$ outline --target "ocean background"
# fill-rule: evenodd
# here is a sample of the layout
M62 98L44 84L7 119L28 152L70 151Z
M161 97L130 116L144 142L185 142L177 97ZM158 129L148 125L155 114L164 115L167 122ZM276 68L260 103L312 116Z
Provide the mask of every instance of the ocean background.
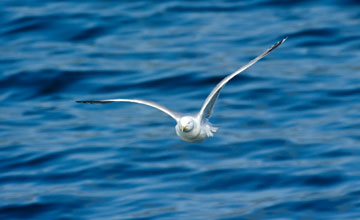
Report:
M216 1L165 0L161 1L139 0L58 1L42 0L1 0L0 8L0 219L68 220L72 219L111 220L179 219L200 220L275 219L360 219L360 0L292 1L288 0ZM223 89L210 121L220 127L214 137L198 143L189 143L179 140L174 131L175 121L158 110L146 106L128 103L115 103L104 105L78 104L76 100L127 98L140 98L155 101L179 112L196 113L211 90L221 79L246 63L286 36L287 41L262 60L229 82Z

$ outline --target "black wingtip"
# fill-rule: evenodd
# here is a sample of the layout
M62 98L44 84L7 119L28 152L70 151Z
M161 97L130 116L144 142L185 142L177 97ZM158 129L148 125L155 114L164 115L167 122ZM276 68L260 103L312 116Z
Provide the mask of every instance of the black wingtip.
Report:
M94 102L92 101L74 101L77 103L81 103L92 104Z
M104 104L113 102L111 101L94 101L86 100L84 101L76 101L74 102L79 103L94 104Z
M281 41L280 41L276 43L269 49L268 50L266 54L274 50L275 49L285 41L286 41L288 37L283 38Z
M280 41L276 43L273 47L275 48L280 45L288 39L287 35L286 37L285 37Z

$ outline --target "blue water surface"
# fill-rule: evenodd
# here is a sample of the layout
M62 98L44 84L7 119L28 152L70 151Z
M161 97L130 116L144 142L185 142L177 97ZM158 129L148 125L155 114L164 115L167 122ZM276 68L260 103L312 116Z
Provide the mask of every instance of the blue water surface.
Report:
M283 0L221 1L141 0L101 1L1 0L0 6L0 219L102 219L162 219L220 220L252 219L360 219L360 1L354 0L289 1ZM286 36L288 40L265 58L228 83L220 95L211 122L220 127L214 137L199 143L182 142L175 134L175 121L158 110L142 105L123 103L100 105L78 104L74 100L124 98L139 98L153 100L179 112L196 113L211 90L220 80Z

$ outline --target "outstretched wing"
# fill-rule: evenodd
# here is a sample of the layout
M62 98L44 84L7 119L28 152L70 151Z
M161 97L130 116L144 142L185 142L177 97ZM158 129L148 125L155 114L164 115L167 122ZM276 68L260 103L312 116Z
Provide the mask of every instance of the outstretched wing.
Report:
M206 99L199 113L198 114L202 120L205 119L209 118L212 112L215 103L219 95L221 90L227 82L231 80L231 79L251 66L271 52L273 50L283 43L287 38L287 37L282 40L278 42L268 49L263 53L257 57L250 61L250 62L243 66L233 73L229 75L219 82Z
M128 102L142 104L150 106L155 108L167 114L173 118L174 118L177 122L180 117L180 114L172 111L169 109L161 105L154 102L140 99L111 99L107 100L89 101L77 101L75 102L81 103L100 104L105 104L115 102Z

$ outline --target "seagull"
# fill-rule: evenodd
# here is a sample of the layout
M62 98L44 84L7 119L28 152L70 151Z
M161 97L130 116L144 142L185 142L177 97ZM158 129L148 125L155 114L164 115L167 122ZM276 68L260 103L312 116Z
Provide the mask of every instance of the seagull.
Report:
M112 99L92 101L75 101L79 103L102 104L116 102L125 102L136 103L145 105L150 106L159 110L165 113L174 119L177 123L175 127L176 133L179 138L187 142L199 142L209 137L212 137L218 128L214 126L208 121L213 111L214 105L223 87L233 78L251 66L264 57L284 42L288 38L286 37L272 46L260 55L255 58L248 63L237 70L233 73L227 76L218 83L208 96L202 106L199 112L195 115L190 115L178 113L171 110L166 107L154 102L146 100L140 99Z

